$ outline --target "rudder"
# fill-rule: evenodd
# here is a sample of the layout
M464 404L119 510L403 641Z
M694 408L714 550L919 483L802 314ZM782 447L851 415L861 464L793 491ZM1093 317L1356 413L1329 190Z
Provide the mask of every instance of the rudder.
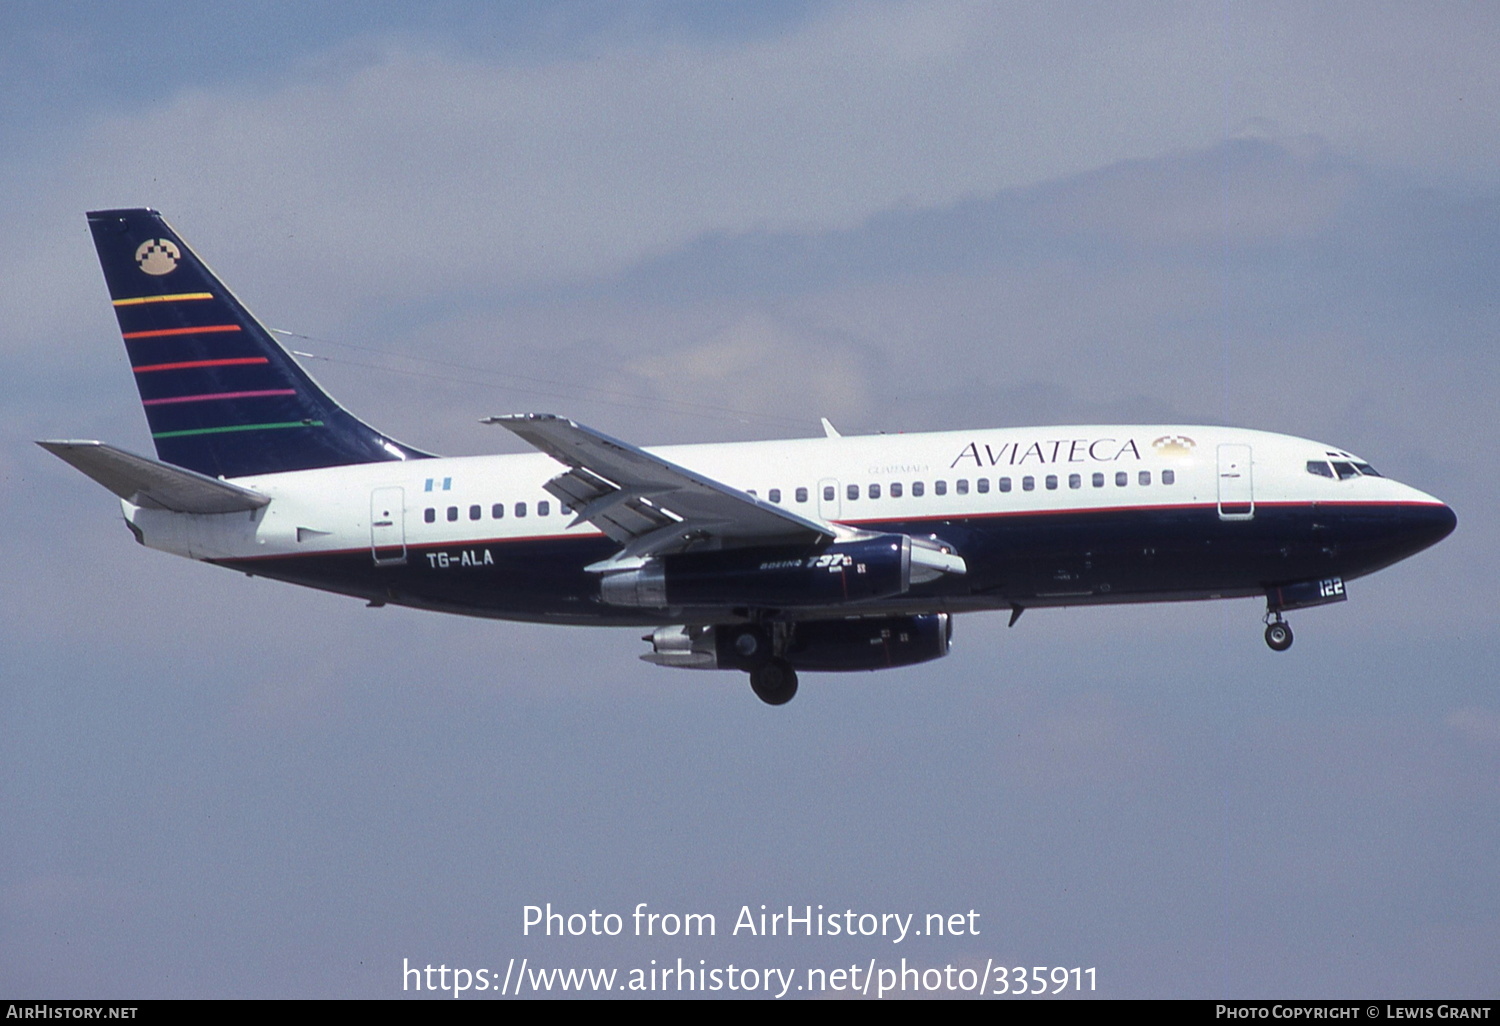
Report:
M214 477L233 477L353 464L430 457L385 436L340 407L245 308L156 211L146 209L92 211L86 214L160 460Z

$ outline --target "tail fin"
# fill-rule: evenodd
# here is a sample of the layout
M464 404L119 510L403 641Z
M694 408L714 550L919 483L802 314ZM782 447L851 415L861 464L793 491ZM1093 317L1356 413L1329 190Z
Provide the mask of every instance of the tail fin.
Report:
M162 461L213 477L231 477L371 462L425 458L431 455L396 443L348 413L318 386L155 211L147 209L92 211L87 216L158 454Z

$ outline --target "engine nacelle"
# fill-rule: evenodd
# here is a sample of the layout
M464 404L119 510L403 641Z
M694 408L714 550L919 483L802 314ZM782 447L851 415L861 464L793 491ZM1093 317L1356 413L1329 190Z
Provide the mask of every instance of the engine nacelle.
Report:
M672 606L740 606L778 608L834 605L892 597L906 592L912 584L912 541L905 535L892 534L831 544L822 548L760 548L674 554L654 559L639 568L609 573L601 581L601 599L612 605L660 608Z
M791 639L784 654L785 659L799 670L826 671L870 670L910 665L942 657L948 653L952 632L951 617L944 612L903 617L815 621L794 624Z
M949 613L904 616L772 623L767 625L698 625L663 627L645 638L653 643L653 652L641 657L648 662L682 668L747 670L774 653L799 670L830 672L871 670L917 664L947 655L953 630Z

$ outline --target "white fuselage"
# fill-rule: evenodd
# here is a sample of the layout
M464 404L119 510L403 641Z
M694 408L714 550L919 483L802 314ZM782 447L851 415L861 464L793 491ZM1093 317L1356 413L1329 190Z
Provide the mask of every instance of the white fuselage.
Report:
M1221 427L1159 425L1023 428L658 447L648 452L808 517L853 529L898 524L907 530L929 524L938 535L979 524L1004 533L1008 521L1034 523L1063 514L1200 510L1224 525L1252 523L1270 509L1442 505L1436 498L1388 478L1363 474L1342 477L1309 473L1308 463L1364 462L1318 442L1273 433ZM124 505L126 516L149 546L193 558L238 565L337 554L371 558L378 547L393 565L397 548L406 573L441 575L513 544L604 538L590 523L578 524L543 487L565 468L543 453L386 462L239 478L234 481L272 499L263 510L190 516Z

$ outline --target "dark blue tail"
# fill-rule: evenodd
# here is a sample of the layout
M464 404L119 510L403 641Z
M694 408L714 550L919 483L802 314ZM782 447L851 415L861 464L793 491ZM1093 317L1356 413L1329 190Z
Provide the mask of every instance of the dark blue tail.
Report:
M212 476L233 477L371 462L425 458L430 455L396 443L348 413L324 392L202 262L157 212L147 209L92 211L87 216L160 460Z

